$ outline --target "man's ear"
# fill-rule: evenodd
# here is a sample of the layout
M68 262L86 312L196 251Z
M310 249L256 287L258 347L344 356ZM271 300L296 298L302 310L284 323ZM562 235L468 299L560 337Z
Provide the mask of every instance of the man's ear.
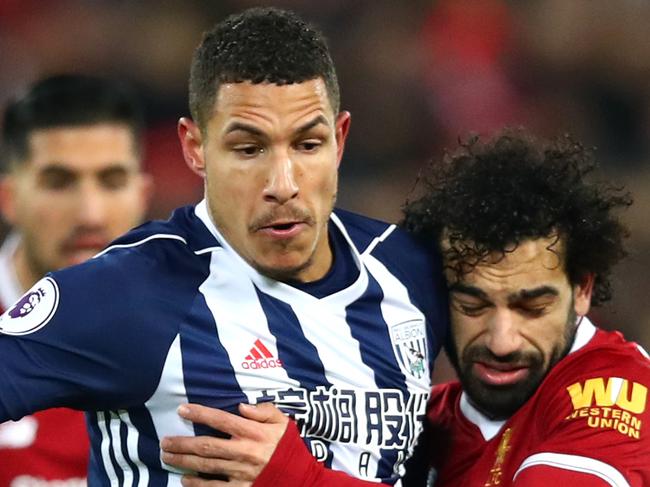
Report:
M203 149L203 143L201 130L195 122L191 119L183 116L178 122L177 131L186 163L192 171L203 178L205 178L205 161Z
M343 111L339 113L335 122L335 133L337 145L337 168L339 164L340 165L344 151L345 143L349 130L351 119L351 114L347 111Z
M581 317L586 315L590 308L595 279L595 274L589 273L582 277L579 283L574 286L574 309L577 315Z

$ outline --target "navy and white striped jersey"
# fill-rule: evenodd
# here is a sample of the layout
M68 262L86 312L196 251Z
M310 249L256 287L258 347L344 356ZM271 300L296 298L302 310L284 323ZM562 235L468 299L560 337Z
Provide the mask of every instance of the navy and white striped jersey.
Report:
M228 245L209 218L206 203L177 210L167 222L150 222L125 235L93 260L46 276L0 318L0 421L15 419L40 409L66 405L86 411L92 446L89 484L95 486L179 486L181 474L160 462L159 441L163 436L205 434L205 430L179 418L176 407L190 401L235 412L238 404L272 401L294 416L311 453L331 467L358 477L399 485L404 463L420 431L430 387L431 366L447 330L447 311L440 266L436 258L396 227L337 209L331 216L329 231L335 257L332 269L322 280L309 284L281 283L259 274Z

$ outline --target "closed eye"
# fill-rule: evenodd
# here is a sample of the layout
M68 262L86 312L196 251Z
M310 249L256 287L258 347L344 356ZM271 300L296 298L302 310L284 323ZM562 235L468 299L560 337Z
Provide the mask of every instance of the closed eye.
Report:
M490 303L483 301L471 302L465 301L457 298L452 300L452 306L457 310L467 316L477 316L481 315L484 311L490 307Z
M547 313L549 307L546 305L533 306L525 305L514 306L523 314L535 318L540 317Z

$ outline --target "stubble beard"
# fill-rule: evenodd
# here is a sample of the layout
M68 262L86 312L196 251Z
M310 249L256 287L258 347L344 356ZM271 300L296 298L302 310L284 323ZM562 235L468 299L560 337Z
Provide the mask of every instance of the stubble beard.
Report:
M534 394L550 370L563 358L569 353L577 330L575 313L572 302L567 319L562 343L557 343L552 351L548 366L544 367L544 360L541 354L537 352L522 353L518 352L499 357L483 346L469 347L463 353L461 364L454 345L453 330L450 337L451 343L446 348L450 361L454 367L464 390L471 404L490 419L495 420L505 420L509 418L527 402ZM512 385L498 386L487 384L478 379L472 372L474 361L482 359L499 363L524 365L529 367L530 374L523 380Z

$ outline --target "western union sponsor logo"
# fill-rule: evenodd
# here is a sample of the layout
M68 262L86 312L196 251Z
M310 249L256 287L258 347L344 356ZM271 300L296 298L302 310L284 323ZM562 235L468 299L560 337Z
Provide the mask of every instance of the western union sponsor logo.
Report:
M594 378L586 380L583 384L579 382L573 384L567 387L574 409L587 408L594 405L601 407L610 407L615 405L624 410L634 414L639 414L645 412L647 397L647 387L641 384L623 379L615 378Z

